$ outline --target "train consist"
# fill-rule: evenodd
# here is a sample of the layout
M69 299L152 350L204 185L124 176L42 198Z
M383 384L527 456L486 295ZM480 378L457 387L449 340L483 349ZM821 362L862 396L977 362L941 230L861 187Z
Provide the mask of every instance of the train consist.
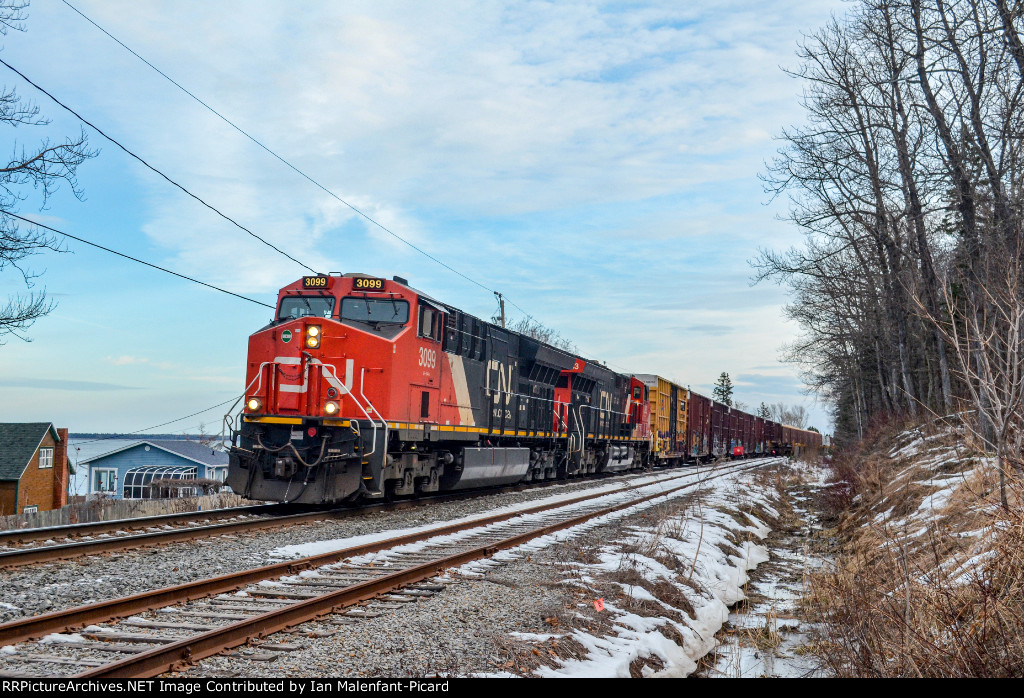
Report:
M712 459L791 452L795 448L820 446L820 435L742 413L653 375L628 375L464 313L413 289L399 276L389 280L358 274L304 277L280 290L275 320L249 337L244 409L232 427L228 486L251 499L322 504L551 479Z
M738 458L768 455L792 455L794 451L821 449L821 433L785 425L738 410L682 387L660 376L643 374L636 376L648 387L652 416L652 433L651 456L655 465L678 465L688 462L726 457Z

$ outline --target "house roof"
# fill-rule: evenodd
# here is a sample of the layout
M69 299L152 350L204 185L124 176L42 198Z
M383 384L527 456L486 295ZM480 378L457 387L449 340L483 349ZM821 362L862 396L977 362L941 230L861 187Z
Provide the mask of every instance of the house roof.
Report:
M51 422L44 423L0 423L0 480L19 480L24 472L46 434L49 430L55 441L60 442L59 434Z
M83 465L92 466L101 460L118 453L143 445L147 445L181 457L187 460L208 466L220 466L227 465L229 460L228 456L225 452L215 450L210 447L194 441L178 440L162 440L144 441L140 440L102 454L93 457L87 461L83 461Z

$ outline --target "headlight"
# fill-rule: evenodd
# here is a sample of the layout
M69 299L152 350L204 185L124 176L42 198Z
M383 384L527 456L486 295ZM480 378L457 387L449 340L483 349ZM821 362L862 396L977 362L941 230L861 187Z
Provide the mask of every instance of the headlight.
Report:
M252 397L247 402L247 407L250 412L258 412L262 406L262 402L258 398Z
M306 346L309 348L318 348L320 344L320 340L321 330L320 326L312 325L307 327L306 332Z
M331 416L336 415L339 411L339 407L338 403L331 401L326 402L324 407L324 411L326 415Z

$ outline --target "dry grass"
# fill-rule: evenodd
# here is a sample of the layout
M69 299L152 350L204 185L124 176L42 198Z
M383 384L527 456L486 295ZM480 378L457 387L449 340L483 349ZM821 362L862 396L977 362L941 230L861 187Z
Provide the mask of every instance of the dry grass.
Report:
M659 671L665 668L664 663L657 657L641 656L633 660L630 665L630 672L631 678L644 678L643 669L648 667L654 671Z
M1024 676L1024 510L1017 495L1008 511L998 506L997 482L991 471L979 466L978 454L963 444L956 462L921 468L910 459L891 459L887 452L898 444L893 433L875 433L874 444L835 458L837 484L822 500L837 527L832 533L841 546L833 568L810 576L805 608L819 625L819 637L811 648L837 676L906 677L929 676ZM912 516L935 487L914 484L919 480L963 472L963 484L936 517L916 519ZM926 442L934 448L958 445L938 436ZM853 494L861 495L854 507ZM884 520L876 514L889 511Z
M746 628L742 631L743 637L741 643L753 646L764 652L774 650L782 644L783 637L779 627L777 615L772 609L765 614L765 621L762 626L754 628Z
M651 617L666 617L681 623L684 622L680 612L685 613L692 619L696 619L696 612L683 590L671 581L662 579L655 581L649 579L634 568L625 566L607 576L606 580L613 584L641 588L663 603L656 602L646 598L636 598L623 591L621 587L613 591L613 587L605 589L618 597L625 609L642 616ZM695 585L685 585L692 589Z

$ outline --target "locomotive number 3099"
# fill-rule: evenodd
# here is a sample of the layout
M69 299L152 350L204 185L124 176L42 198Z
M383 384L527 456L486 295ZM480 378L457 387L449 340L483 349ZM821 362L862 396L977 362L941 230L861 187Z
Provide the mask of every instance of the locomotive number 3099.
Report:
M432 368L436 366L436 350L427 349L422 347L419 350L419 365L423 367Z
M379 290L383 289L383 280L374 278L355 278L353 288L356 290L369 290L367 289Z

